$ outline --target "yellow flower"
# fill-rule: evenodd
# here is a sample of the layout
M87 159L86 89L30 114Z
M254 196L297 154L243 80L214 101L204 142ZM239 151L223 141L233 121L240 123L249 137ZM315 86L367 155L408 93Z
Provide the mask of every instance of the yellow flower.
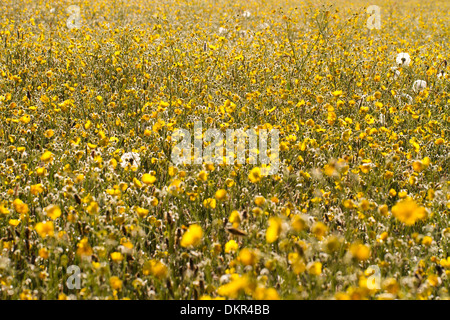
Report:
M40 257L44 259L48 259L49 255L49 251L45 248L41 248L38 253Z
M157 206L159 202L157 198L155 197L151 197L150 200L150 204L155 207L156 206Z
M54 226L52 221L46 221L44 222L40 222L35 225L35 229L38 234L43 238L47 237L48 236L54 236Z
M307 225L305 220L304 220L302 216L298 215L294 215L291 220L291 224L293 229L298 232L300 232L305 229Z
M395 189L391 189L389 190L389 194L391 197L395 197L397 194L396 190Z
M266 231L266 239L267 243L271 243L275 242L278 238L281 232L282 222L281 218L277 217L272 217L270 218L269 219L269 226Z
M254 202L257 206L261 206L264 205L265 201L265 198L261 196L256 196L254 200Z
M77 249L76 254L82 257L85 256L91 256L93 253L93 251L89 243L87 238L83 238L77 245Z
M240 293L244 291L248 286L250 283L249 279L245 276L240 276L242 277L237 277L234 279L229 283L221 286L217 289L217 293L222 296L224 296L232 299L236 299Z
M369 259L371 252L369 247L363 244L357 243L350 245L350 251L353 256L354 257L358 260L360 261L364 261L368 259Z
M110 279L110 283L111 287L115 290L121 290L122 288L123 282L116 276L112 276Z
M332 93L332 94L334 97L338 97L342 95L343 93L343 91L341 90L337 90L333 92Z
M320 275L322 272L322 263L318 262L310 262L312 263L308 264L307 269L308 273L312 275Z
M339 250L341 246L342 242L342 238L338 237L339 236L331 235L327 240L324 247L328 252L335 252Z
M133 183L136 188L142 188L142 184L138 179L134 178L133 179Z
M414 161L412 166L414 171L419 172L421 172L424 168L424 166L423 166L421 161Z
M399 202L392 208L392 214L399 220L403 223L409 226L413 225L419 220L425 219L427 216L427 212L425 208L417 205L417 203L413 200L407 199Z
M21 117L20 120L22 123L27 124L31 121L31 117L29 115L25 115Z
M20 220L16 219L10 219L9 221L9 225L13 226L14 227L15 227L20 224Z
M325 236L328 230L327 226L321 222L318 222L314 224L311 230L314 235L317 239L322 240L324 236Z
M215 194L215 198L220 201L223 200L225 200L227 196L227 191L224 189L221 189L217 190Z
M41 156L40 160L46 163L47 163L53 160L53 153L49 152L51 151L47 151Z
M364 164L359 166L359 168L361 171L362 172L365 174L366 174L370 171L371 167L372 166L368 163L366 163Z
M99 206L97 202L93 201L91 202L90 203L86 209L87 212L91 214L97 214L99 211Z
M44 133L44 135L46 138L50 138L54 135L54 131L52 129L48 129L50 130L46 130Z
M378 211L381 215L385 216L385 217L389 215L389 209L387 205L386 204L382 204L384 205L379 206Z
M403 190L398 193L399 198L400 198L402 199L407 197L408 193L406 190Z
M440 285L442 281L441 281L440 277L434 274L432 274L428 276L427 281L431 286L436 287Z
M146 184L146 185L150 185L154 184L157 180L155 176L148 174L143 174L142 179L141 177L142 182Z
M173 176L177 174L178 172L178 168L171 166L168 168L168 172L169 176Z
M387 170L384 175L384 179L388 180L389 179L393 177L394 175L394 173L390 171Z
M238 227L241 221L241 218L239 212L235 210L233 210L230 215L228 221L233 224L233 227L236 228Z
M206 295L202 295L204 296L201 296L199 300L225 300L225 298L221 297L217 297L211 298L213 297Z
M13 202L14 210L20 214L27 214L29 210L28 205L23 202L23 201L19 199L15 199Z
M280 298L278 292L273 288L265 288L260 286L256 288L252 296L254 300L279 300Z
M341 292L339 292L335 294L335 299L338 300L351 300L351 298L348 294Z
M159 261L155 260L152 260L145 262L143 266L143 274L146 275L152 275L160 279L164 278L167 276L168 272L167 266L163 263Z
M347 199L343 201L343 203L344 207L348 209L352 209L356 207L356 205L351 199Z
M140 207L136 207L135 210L137 214L140 218L143 218L147 216L149 212L149 211L150 210L146 209Z
M225 245L225 252L227 253L236 252L239 247L235 240L229 240Z
M450 269L450 256L446 259L441 259L439 262L440 265L445 268Z
M304 272L306 270L306 266L301 256L296 252L291 252L290 254L289 252L288 259L289 263L292 265L292 269L295 274L299 274Z
M115 262L120 262L122 261L124 257L123 257L122 253L118 252L112 252L110 255L112 260Z
M359 206L361 210L365 211L369 210L370 206L370 202L366 199L363 199L359 204Z
M205 208L215 209L216 207L216 200L212 198L208 198L203 201L203 204Z
M58 300L67 300L67 295L63 293L59 293L58 296Z
M331 177L332 176L337 175L336 167L334 163L329 163L331 164L325 164L324 167L324 172L326 175Z
M432 244L433 240L430 236L425 236L422 240L422 244L428 247L429 246Z
M168 191L171 194L176 194L183 191L182 185L183 187L183 183L181 180L177 179L176 179L172 181L169 186Z
M4 204L0 204L0 214L5 215L9 214L10 213L9 209L4 206Z
M417 160L413 162L412 166L414 171L419 172L423 171L424 169L428 167L431 162L430 158L426 157L422 160Z
M235 183L233 179L228 178L225 180L225 184L230 188L233 187Z
M252 209L252 213L253 213L255 217L257 216L261 216L259 215L263 214L263 210L261 208L257 207L256 207Z
M239 258L241 262L245 265L252 265L256 264L258 260L258 256L256 252L254 250L250 250L250 249L245 248L239 251Z
M203 171L200 171L197 176L198 180L203 181L207 181L208 176L207 172Z
M182 247L194 247L199 245L202 239L203 233L201 226L197 224L192 224L194 225L190 225L188 229L183 235L180 243Z
M42 176L46 175L47 171L45 167L41 167L36 169L36 173L37 175L42 177Z
M44 209L45 214L53 220L54 220L61 216L61 210L59 206L51 204L45 208Z
M262 177L261 170L259 167L254 167L250 172L248 177L249 179L252 183L256 183L260 181L261 181Z
M19 296L21 301L22 300L33 300L35 299L32 295L29 289L24 289L24 290Z
M31 185L30 190L31 194L35 195L39 195L38 194L43 192L44 191L43 186L40 182L39 184Z

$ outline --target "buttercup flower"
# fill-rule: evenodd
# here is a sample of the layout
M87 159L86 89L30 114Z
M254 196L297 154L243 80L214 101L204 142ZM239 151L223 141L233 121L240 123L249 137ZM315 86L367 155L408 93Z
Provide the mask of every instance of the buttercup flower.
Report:
M201 241L203 236L203 232L202 227L196 224L192 224L183 236L180 243L182 247L194 247L200 244Z
M417 205L416 201L406 199L401 201L395 205L392 209L392 214L399 220L405 224L410 226L415 224L419 220L425 219L427 216L427 212L425 208Z

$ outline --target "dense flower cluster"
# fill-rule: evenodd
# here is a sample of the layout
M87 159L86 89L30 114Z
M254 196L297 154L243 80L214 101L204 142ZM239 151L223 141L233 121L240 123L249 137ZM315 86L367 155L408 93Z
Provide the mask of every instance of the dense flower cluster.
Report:
M75 4L68 1L1 0L0 13L0 299L447 299L450 285L450 156L450 44L450 1L384 1L380 29L367 29L366 2L338 0L329 5L295 1L178 0L144 1L81 0ZM201 121L204 129L279 129L279 172L269 176L263 164L239 163L175 165L170 161L176 128L192 130L195 121ZM67 286L70 265L80 269L80 289ZM379 287L374 286L373 270L380 270Z

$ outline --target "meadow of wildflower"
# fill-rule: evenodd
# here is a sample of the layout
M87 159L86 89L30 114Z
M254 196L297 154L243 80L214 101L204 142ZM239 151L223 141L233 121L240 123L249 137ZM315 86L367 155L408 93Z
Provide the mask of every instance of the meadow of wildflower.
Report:
M0 299L448 299L450 282L450 156L450 1L368 1L184 0L0 0ZM269 175L264 165L250 161L248 149L246 161L173 163L172 158L176 129L193 130L195 121L202 122L202 135L209 129L275 130L279 131L278 172ZM216 142L199 141L205 147Z

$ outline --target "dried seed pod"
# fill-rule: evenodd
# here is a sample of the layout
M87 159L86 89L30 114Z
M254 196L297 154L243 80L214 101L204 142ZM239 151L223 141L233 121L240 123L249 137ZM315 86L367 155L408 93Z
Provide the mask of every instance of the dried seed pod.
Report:
M232 227L225 227L226 231L234 235L239 236L247 236L247 233L245 231Z

